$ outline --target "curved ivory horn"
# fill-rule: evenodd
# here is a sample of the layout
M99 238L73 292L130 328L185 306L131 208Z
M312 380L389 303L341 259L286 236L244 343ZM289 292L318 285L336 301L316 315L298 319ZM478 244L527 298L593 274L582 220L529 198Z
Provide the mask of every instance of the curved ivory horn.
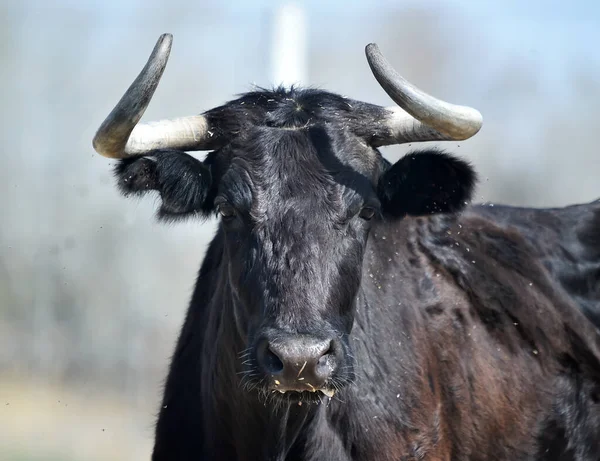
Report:
M366 46L365 52L370 67L375 77L381 86L390 97L399 107L388 107L385 122L388 126L389 130L388 136L378 137L375 141L378 146L418 141L453 140L465 140L476 134L482 126L482 116L479 111L470 107L455 105L438 99L424 92L413 85L400 76L384 57L376 44L372 43Z
M172 34L162 34L158 40L145 66L117 104L101 125L93 140L93 147L101 155L111 158L124 158L128 156L147 153L152 150L170 148L182 150L200 150L208 148L214 143L206 118L200 115L140 124L138 124L153 96L167 64L172 44Z

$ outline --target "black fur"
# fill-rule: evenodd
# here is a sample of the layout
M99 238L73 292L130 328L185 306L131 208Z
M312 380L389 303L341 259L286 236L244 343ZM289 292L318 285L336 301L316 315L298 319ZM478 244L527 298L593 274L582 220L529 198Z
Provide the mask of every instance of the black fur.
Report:
M402 217L406 215L421 216L429 214L446 213L458 211L465 207L471 199L476 181L476 175L472 167L466 162L445 153L430 150L410 153L402 158L386 171L379 181L378 190L385 212L394 217Z
M155 152L121 162L116 169L120 189L128 195L158 190L162 200L160 218L205 217L218 210L228 211L207 251L170 366L156 430L153 461L214 460L340 461L366 460L597 461L600 445L600 202L561 209L539 210L504 207L467 207L477 178L470 164L437 150L414 151L391 166L370 143L386 134L384 124L364 122L382 118L381 108L318 90L257 90L206 113L213 132L229 141L202 162L182 152ZM334 339L340 363L328 384L338 392L331 401L312 393L272 394L271 377L256 364L261 338L297 334Z
M209 193L211 184L211 175L209 169L200 161L185 153L168 150L160 150L148 155L131 157L120 161L115 168L115 174L118 180L117 185L124 195L141 194L150 191L157 191L161 199L161 205L156 215L161 221L176 220L192 216L205 216L212 211L211 207L207 206L206 199Z

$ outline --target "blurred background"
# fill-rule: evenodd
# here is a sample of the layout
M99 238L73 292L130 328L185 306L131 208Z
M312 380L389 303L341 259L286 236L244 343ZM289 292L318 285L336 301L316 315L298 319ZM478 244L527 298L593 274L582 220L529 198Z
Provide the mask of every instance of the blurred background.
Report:
M251 89L253 84L267 86L291 80L383 105L392 104L371 74L363 53L366 43L375 42L403 76L426 91L451 102L474 106L484 114L484 127L476 137L464 143L443 143L443 147L470 159L482 175L476 201L553 207L600 198L600 158L596 137L600 130L600 3L590 0L507 0L499 1L449 0L340 1L191 0L0 0L0 75L2 154L0 170L0 461L45 461L148 460L162 383L201 259L216 223L160 225L153 219L155 200L125 200L118 195L111 176L112 162L94 153L90 142L96 129L140 70L161 32L173 33L174 43L169 64L145 120L196 114ZM392 161L411 148L404 146L383 149Z

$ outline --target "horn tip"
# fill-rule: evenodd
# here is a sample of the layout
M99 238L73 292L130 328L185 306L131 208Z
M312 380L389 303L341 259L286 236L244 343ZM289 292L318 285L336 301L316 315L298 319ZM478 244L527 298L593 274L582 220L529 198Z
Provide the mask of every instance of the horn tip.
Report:
M480 111L471 107L464 107L465 111L462 128L455 134L456 141L466 140L476 135L481 129L483 125L483 117Z
M373 42L369 43L368 43L365 48L365 51L367 55L368 56L374 53L378 53L379 52L379 48L377 44Z
M160 35L159 40L160 42L165 41L172 42L173 39L173 35L170 33L164 33Z
M172 46L173 36L171 33L165 33L161 34L157 41L155 48L158 50L159 49L164 52L170 52L171 46Z
M483 116L479 110L472 108L473 112L473 132L471 136L473 136L478 133L481 129L483 125Z

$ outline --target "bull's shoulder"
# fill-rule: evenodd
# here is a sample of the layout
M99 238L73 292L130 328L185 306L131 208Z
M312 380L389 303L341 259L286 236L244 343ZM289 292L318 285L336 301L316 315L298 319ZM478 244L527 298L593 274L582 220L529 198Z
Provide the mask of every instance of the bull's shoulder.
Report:
M527 245L530 255L542 263L551 278L574 300L593 323L600 329L600 199L591 203L581 204L558 208L537 209L502 206L477 206L470 209L463 219L465 223L486 221L501 231L518 235Z
M366 329L378 319L380 325L400 325L411 330L410 338L427 337L426 341L413 349L435 355L435 362L452 392L471 389L459 398L494 406L504 421L523 422L544 419L539 429L533 430L544 450L550 446L555 452L572 443L574 436L559 441L559 432L598 435L596 388L600 382L600 331L586 318L581 300L563 281L571 264L574 277L590 280L585 296L597 304L599 272L586 269L599 265L600 201L586 205L546 210L504 207L471 207L458 216L435 216L424 218L409 218L375 228L368 249L369 266L365 276L367 306L377 304L381 309L363 309L357 315ZM404 339L392 329L379 328L378 333L398 341L389 344L404 344ZM590 422L577 426L563 415L585 414ZM554 410L539 412L542 400ZM469 417L478 410L476 404L463 413ZM505 399L523 404L514 407L503 405ZM529 431L532 427L525 424L517 432ZM412 314L412 323L405 321ZM497 423L493 416L488 422Z

